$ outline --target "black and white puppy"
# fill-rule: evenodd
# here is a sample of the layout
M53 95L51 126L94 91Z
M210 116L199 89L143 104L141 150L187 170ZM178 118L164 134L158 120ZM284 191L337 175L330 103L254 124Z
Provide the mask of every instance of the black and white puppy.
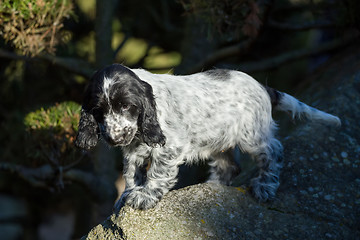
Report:
M230 151L236 146L253 157L259 168L259 173L251 182L252 191L259 200L265 201L274 197L278 187L282 156L282 145L274 136L276 125L272 118L272 109L290 112L294 118L300 117L340 126L339 118L308 106L285 93L263 86L247 74L237 71L217 69L186 76L177 76L165 74L153 74L141 69L130 69L119 64L113 64L95 73L86 91L82 108L76 144L79 148L90 149L96 145L101 135L109 145L122 147L124 155L124 175L126 182L126 190L116 205L118 209L125 203L135 208L146 209L151 208L176 184L179 164L189 164L208 159L212 171L209 181L228 185L239 169L231 157ZM145 171L150 161L150 168Z

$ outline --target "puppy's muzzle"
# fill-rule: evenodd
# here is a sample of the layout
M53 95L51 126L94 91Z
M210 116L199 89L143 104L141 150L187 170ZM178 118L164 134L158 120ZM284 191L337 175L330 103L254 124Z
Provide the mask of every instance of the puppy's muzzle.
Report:
M130 127L126 127L122 129L115 131L111 131L111 134L106 134L106 139L109 143L110 144L116 146L125 146L129 144L132 140L134 136L134 129Z

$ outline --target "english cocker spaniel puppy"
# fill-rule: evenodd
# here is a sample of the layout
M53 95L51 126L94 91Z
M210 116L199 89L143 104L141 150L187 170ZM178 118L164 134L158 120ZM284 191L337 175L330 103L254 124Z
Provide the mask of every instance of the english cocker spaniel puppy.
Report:
M101 136L109 145L121 147L124 155L124 175L126 182L126 188L121 198L116 204L118 209L124 204L141 209L151 208L176 184L179 165L190 164L200 161L208 161L211 169L209 181L228 185L239 169L231 157L230 151L237 145L243 152L250 154L259 167L258 175L251 182L252 191L256 198L263 201L273 198L279 185L279 176L282 159L282 145L274 136L276 125L272 118L272 109L289 112L292 116L337 125L341 124L339 118L308 106L288 94L263 86L247 74L237 71L217 69L186 76L177 76L165 74L153 74L141 69L130 69L119 64L113 64L95 73L86 91L82 107L76 144L80 148L89 149L95 146ZM150 168L145 170L150 162Z

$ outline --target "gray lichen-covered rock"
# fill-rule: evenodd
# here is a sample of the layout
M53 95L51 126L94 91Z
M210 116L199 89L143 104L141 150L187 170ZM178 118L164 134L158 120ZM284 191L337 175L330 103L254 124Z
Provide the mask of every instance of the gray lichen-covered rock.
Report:
M155 208L147 211L135 210L128 207L123 208L117 216L113 215L101 225L96 226L88 235L86 239L283 239L295 237L305 239L320 239L332 236L336 239L348 239L353 235L350 230L340 224L335 226L324 220L320 220L301 212L286 212L287 208L277 209L267 204L260 204L251 198L244 189L211 184L200 184L175 191L170 192Z
M155 208L145 211L131 209L125 206L118 215L113 214L103 223L95 227L84 239L360 239L360 127L359 123L360 113L360 49L353 52L337 59L311 78L311 85L300 98L305 102L318 108L339 116L342 120L342 127L337 129L316 124L302 123L292 130L288 130L282 140L285 150L284 166L281 176L281 183L276 199L267 203L260 203L253 199L246 189L212 184L200 184L169 192Z

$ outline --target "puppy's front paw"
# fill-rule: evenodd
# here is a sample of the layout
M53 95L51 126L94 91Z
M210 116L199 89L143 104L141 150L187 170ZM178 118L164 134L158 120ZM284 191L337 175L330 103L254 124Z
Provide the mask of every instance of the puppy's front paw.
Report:
M153 208L158 202L160 198L156 195L154 191L151 190L144 187L137 187L128 193L125 200L125 204L132 207L136 209L146 209Z
M116 202L113 208L114 212L117 213L119 212L122 207L124 207L128 194L129 196L130 190L125 190L122 194L120 198Z

